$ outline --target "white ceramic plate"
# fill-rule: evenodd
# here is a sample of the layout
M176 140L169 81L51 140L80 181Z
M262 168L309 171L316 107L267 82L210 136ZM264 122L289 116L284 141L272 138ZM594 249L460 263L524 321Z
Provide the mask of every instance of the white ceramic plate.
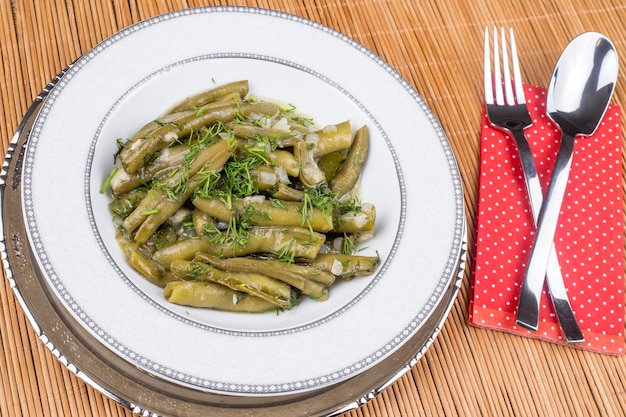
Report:
M465 223L461 183L456 163L445 134L422 99L402 77L376 55L354 41L319 24L268 10L229 7L187 10L157 17L130 27L109 38L77 61L63 76L44 103L31 131L23 165L23 208L29 240L40 270L62 305L86 331L117 356L157 378L202 391L241 396L275 396L321 389L359 375L389 357L417 333L436 334L436 329L423 325L442 302L453 302L443 295L457 276L464 241ZM350 119L354 126L369 125L371 138L370 153L362 180L362 199L377 207L376 234L363 253L380 255L383 263L375 276L356 279L333 288L328 302L307 300L295 309L282 314L242 315L168 305L160 289L148 283L126 264L114 238L114 230L107 208L109 197L98 190L110 171L117 138L126 138L175 103L196 92L237 79L249 79L252 94L294 104L322 125ZM416 354L425 346L415 346Z

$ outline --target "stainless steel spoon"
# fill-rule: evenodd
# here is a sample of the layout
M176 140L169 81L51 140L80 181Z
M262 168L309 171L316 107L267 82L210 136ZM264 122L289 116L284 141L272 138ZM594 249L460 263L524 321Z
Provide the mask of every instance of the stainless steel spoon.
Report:
M549 187L539 215L537 232L522 286L516 322L521 326L536 331L538 327L540 299L551 247L558 223L561 205L566 189L573 156L575 137L579 135L591 135L597 128L607 108L615 86L618 72L618 60L616 51L610 40L601 34L593 32L586 32L573 39L563 52L554 70L547 94L546 109L549 116L562 129L562 138Z

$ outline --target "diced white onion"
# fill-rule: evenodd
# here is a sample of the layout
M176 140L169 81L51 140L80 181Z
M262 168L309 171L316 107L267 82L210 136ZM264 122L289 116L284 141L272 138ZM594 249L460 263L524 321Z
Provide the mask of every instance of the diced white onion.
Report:
M171 220L174 225L177 226L183 223L184 220L192 214L190 210L186 208L181 208L175 213L171 216Z
M111 184L110 184L112 189L115 189L131 179L131 177L127 174L125 170L120 168L111 179Z
M280 166L279 166L275 168L275 171L278 176L280 182L284 184L289 184L290 182L288 174L284 167Z
M343 274L343 267L342 263L335 259L331 267L331 273L334 275L339 275Z
M164 160L170 157L171 152L171 148L170 147L166 147L160 151L158 159L160 160L162 159Z
M357 212L355 213L348 213L343 216L341 216L345 219L350 219L351 223L355 224L358 228L362 228L367 222L368 221L368 217L365 213L361 212Z
M272 119L268 117L265 114L253 113L248 117L252 120L257 121L259 126L262 128L267 128L271 127Z
M288 120L284 117L276 121L272 127L272 129L278 130L283 132L288 133L290 129L290 126Z
M267 184L275 185L278 182L277 173L274 172L264 171L257 171L257 174L260 182Z
M312 185L316 185L321 183L326 180L325 174L321 170L317 164L313 162L313 163L304 164L301 168L304 174L312 183Z
M164 138L168 143L172 143L178 139L178 135L174 132L170 132L165 135L164 134Z
M317 144L319 140L319 135L316 133L308 133L305 138L305 142L308 144Z
M321 254L326 254L331 252L328 242L325 242L321 247L318 253Z
M243 200L243 204L245 205L255 203L259 203L264 201L265 200L265 196L263 195L256 195L252 196L249 196L244 198Z

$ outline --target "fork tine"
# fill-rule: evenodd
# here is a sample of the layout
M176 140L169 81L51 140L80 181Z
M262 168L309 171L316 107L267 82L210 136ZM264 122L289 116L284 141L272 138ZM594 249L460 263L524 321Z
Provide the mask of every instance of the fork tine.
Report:
M489 41L489 30L486 25L484 33L484 90L485 100L486 104L494 104L493 89L493 80L491 70L490 54Z
M526 104L526 102L522 80L517 52L516 42L515 41L514 32L512 28L510 28L511 55L513 70L513 74L515 86L515 92L518 105L519 104Z
M513 92L510 74L509 62L507 50L507 45L504 28L501 28L501 38L502 60L504 81L504 85L505 97L507 105L515 105L515 97Z
M500 57L499 53L498 40L497 30L498 29L494 28L494 37L493 41L494 45L493 49L494 59L494 76L495 80L494 85L495 91L496 105L504 105L503 92L502 84L501 80Z

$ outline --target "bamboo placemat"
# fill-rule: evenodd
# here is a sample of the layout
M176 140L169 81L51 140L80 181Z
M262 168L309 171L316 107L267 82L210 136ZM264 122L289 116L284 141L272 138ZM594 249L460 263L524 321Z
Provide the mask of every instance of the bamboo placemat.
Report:
M600 0L523 1L303 0L194 1L178 0L52 0L48 1L4 0L0 4L0 138L2 154L25 112L38 93L58 72L103 39L132 23L166 12L197 6L242 5L275 9L311 19L339 31L365 45L390 63L420 92L442 124L456 154L463 179L468 216L470 260L472 256L476 206L482 83L482 35L484 26L513 26L516 32L524 80L530 84L546 87L553 67L567 41L582 32L591 30L605 33L616 45L623 66L626 53L626 7L621 2ZM573 416L626 416L626 358L601 355L502 333L474 328L467 324L469 293L469 270L458 298L438 338L422 359L406 374L371 401L344 416ZM0 286L0 416L129 416L133 414L85 384L59 363L37 337L11 292L6 279ZM626 84L621 76L612 102L626 106Z

